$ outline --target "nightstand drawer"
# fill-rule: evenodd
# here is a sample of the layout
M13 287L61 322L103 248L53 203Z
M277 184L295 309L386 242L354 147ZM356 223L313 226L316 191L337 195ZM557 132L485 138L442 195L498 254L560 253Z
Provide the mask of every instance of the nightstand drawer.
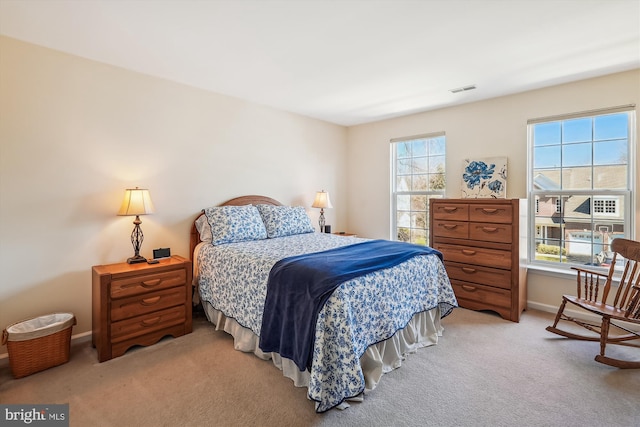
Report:
M181 286L165 290L112 301L111 314L111 320L115 321L144 314L180 304L184 305L186 298L185 286Z
M469 237L469 223L467 222L448 221L434 220L433 223L433 232L435 236L440 237L444 237L466 239Z
M461 280L467 282L477 283L507 289L511 289L511 271L492 268L452 262L445 262L446 271L451 279Z
M474 205L469 208L469 221L498 223L512 223L513 219L513 209L511 205L505 204L484 204L480 205Z
M512 226L509 224L487 223L469 223L469 237L470 239L488 242L505 243L512 243Z
M454 245L448 244L440 244L436 243L433 247L443 253L444 260L471 264L499 268L510 269L512 265L511 252L507 251L497 250L479 247Z
M136 295L155 290L164 289L185 284L186 278L186 270L183 268L173 270L159 273L152 273L121 279L116 279L112 281L110 290L111 298L119 298Z
M112 342L115 343L129 339L134 337L148 334L165 328L171 326L185 323L186 313L184 305L179 306L124 320L117 322L111 323L111 334Z

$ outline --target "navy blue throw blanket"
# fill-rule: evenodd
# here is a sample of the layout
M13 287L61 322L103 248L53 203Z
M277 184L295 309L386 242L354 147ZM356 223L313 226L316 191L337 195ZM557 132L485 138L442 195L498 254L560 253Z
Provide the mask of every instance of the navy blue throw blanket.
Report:
M442 254L436 250L429 247L394 241L374 240L319 252L290 257L278 261L271 270L269 276L259 344L261 350L265 352L275 352L294 361L302 372L311 366L316 322L318 314L335 289L342 283L353 278L378 270L393 267L417 255L437 254L442 261Z

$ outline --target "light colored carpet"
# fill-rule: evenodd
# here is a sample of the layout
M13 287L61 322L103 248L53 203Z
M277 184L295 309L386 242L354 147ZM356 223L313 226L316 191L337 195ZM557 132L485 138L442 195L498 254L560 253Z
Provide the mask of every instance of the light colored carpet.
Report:
M166 338L154 346L132 349L123 356L100 364L89 340L72 344L71 360L67 364L17 380L13 379L6 359L0 363L0 403L70 403L70 426L262 426L267 425L290 426L633 426L640 426L640 370L620 370L597 363L592 359L600 348L597 343L570 341L544 331L553 319L551 314L532 310L524 312L520 324L506 321L491 313L457 309L444 320L445 332L438 345L422 349L408 357L400 368L384 376L377 389L365 396L365 400L344 411L335 410L316 415L313 403L306 398L306 390L294 387L270 362L233 350L232 337L211 327L203 318L194 319L194 333L177 339ZM640 349L621 348L627 356L640 356Z

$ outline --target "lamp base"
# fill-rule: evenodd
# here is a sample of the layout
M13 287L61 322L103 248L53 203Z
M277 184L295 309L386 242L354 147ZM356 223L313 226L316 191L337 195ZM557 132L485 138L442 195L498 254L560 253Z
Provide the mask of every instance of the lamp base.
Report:
M130 264L134 264L147 262L146 258L143 257L139 255L132 257L127 259L127 263Z

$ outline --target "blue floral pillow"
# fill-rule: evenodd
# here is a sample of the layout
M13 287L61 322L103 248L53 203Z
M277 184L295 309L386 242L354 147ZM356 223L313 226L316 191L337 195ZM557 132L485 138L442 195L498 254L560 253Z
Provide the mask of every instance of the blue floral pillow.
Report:
M266 229L259 212L255 206L249 205L243 206L231 206L211 207L204 210L205 215L210 226L212 238L211 240L213 245L263 239L267 238Z
M268 238L282 237L284 236L314 232L314 229L308 216L305 210L302 206L293 207L285 206L276 206L259 204L257 206L265 226Z

